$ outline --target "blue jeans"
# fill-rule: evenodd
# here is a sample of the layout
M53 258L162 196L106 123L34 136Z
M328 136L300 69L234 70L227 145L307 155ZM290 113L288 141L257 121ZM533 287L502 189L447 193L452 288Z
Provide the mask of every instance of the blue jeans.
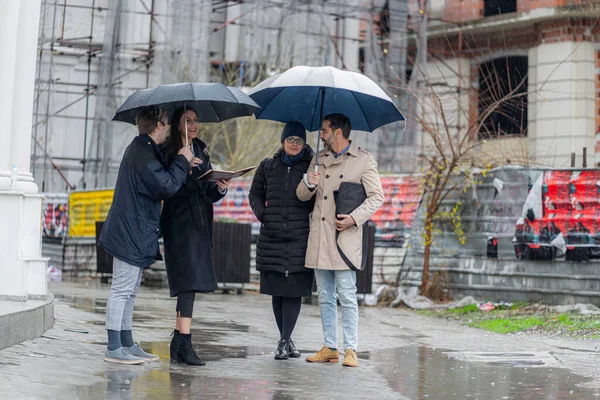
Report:
M352 349L357 351L358 331L358 307L356 293L356 272L351 270L320 270L316 269L315 274L318 290L324 341L325 346L333 348L338 348L338 334L337 336L338 324L336 290L339 297L341 307L342 317L344 350Z

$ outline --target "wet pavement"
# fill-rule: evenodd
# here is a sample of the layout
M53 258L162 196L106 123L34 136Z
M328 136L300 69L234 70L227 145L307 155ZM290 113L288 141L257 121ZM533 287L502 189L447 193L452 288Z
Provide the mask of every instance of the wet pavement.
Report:
M0 398L161 399L439 399L600 399L600 371L595 343L521 335L503 336L464 327L441 320L418 316L407 310L379 308L360 308L359 369L349 369L337 364L309 364L302 359L275 361L272 356L278 337L269 298L255 293L197 295L192 335L197 352L208 362L205 367L171 366L168 358L170 335L174 321L174 302L165 290L142 289L138 297L134 319L134 338L142 347L160 356L160 361L138 366L120 366L103 362L102 356L106 343L103 321L109 287L95 280L52 284L51 289L56 297L56 326L40 338L0 351ZM322 340L318 306L304 305L293 339L304 356L318 349Z

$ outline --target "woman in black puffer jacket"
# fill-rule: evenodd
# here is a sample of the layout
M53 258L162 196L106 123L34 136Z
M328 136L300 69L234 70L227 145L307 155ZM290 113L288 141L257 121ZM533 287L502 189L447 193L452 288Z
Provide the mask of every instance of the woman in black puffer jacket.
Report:
M249 199L253 212L261 223L261 227L257 245L256 267L260 274L260 292L272 296L272 306L281 336L274 359L297 358L301 355L290 338L296 323L301 307L301 298L312 296L313 271L304 267L309 231L309 216L313 209L314 199L306 202L300 201L296 195L296 189L308 168L314 153L306 143L306 132L304 126L298 122L290 122L285 126L281 137L282 147L273 157L263 160L256 171L249 194Z

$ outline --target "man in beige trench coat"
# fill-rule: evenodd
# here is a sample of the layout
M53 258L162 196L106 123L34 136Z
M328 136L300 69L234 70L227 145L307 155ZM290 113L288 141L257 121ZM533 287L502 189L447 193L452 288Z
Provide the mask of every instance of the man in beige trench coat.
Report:
M336 291L339 296L342 312L344 357L343 366L358 367L356 352L358 341L358 309L356 293L356 272L350 269L339 254L336 243L336 230L340 231L339 244L343 252L354 265L360 265L362 257L362 225L383 205L384 197L376 162L371 154L363 150L349 140L351 129L350 119L342 114L332 114L324 117L320 134L325 149L319 152L319 172L308 172L308 183L317 187L311 189L302 181L296 191L299 200L306 201L316 196L314 209L311 216L305 267L314 269L318 288L322 325L324 336L324 346L313 356L306 357L308 362L339 362L337 329L338 325ZM338 189L342 182L359 182L364 186L367 196L363 204L349 215L335 215L335 205L333 191ZM309 171L314 171L315 157L309 167Z

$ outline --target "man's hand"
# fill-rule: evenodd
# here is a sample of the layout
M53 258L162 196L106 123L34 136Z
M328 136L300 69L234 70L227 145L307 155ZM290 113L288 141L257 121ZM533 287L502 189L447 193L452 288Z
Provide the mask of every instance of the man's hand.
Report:
M319 185L320 175L318 172L309 172L307 175L307 179L309 184L315 186Z
M194 157L190 147L188 146L183 146L180 150L178 154L183 155L189 161L187 162L191 162Z
M221 193L225 193L230 185L230 180L218 180L217 182L218 188Z
M352 216L345 214L338 214L336 220L336 230L339 231L343 231L348 228L352 226L356 226L356 222Z

